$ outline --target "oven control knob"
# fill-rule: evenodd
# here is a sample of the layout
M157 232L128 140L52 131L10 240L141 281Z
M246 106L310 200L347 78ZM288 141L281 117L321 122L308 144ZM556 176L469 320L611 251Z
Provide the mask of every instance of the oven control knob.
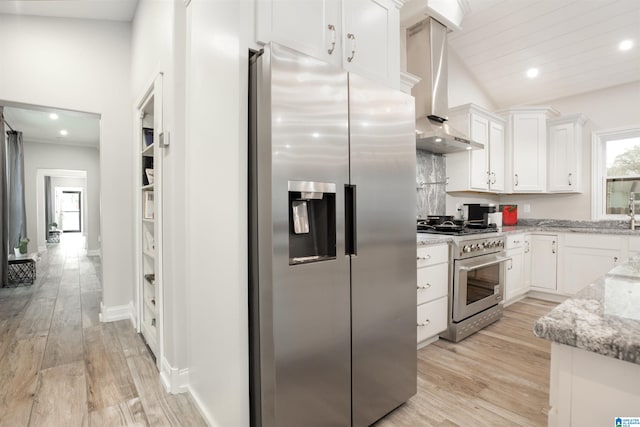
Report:
M481 243L477 245L478 250L481 250L485 248L485 244Z
M463 247L463 251L464 253L468 253L472 251L472 248L470 246L466 245L464 246Z
M496 247L495 246L496 243L494 241L490 241L485 244L485 247L490 248Z
M498 241L497 244L498 247L502 247L504 246L504 242L502 241Z

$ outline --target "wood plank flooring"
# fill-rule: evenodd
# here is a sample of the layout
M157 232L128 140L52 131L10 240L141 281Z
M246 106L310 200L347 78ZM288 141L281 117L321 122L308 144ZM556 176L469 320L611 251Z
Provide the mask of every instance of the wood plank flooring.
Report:
M98 258L83 256L76 246L66 245L63 237L61 245L51 245L38 264L38 278L32 286L0 289L0 426L201 426L205 425L189 395L168 395L160 383L157 370L145 344L128 321L101 324L97 318L101 293L101 266ZM402 426L543 426L547 425L550 343L533 336L532 329L535 320L553 308L555 304L528 298L507 308L503 319L457 344L440 340L418 352L418 394L378 422L377 427Z
M406 426L489 426L493 427L512 426L547 426L549 386L550 342L535 337L532 331L535 320L550 311L557 304L531 298L527 298L506 308L504 318L458 343L452 343L440 340L418 351L418 392L413 398L378 422L375 427Z
M63 235L61 244L52 244L37 265L37 280L33 285L14 288L0 288L0 426L202 426L206 425L188 394L174 395L166 393L160 382L157 369L147 347L128 321L100 324L98 314L101 297L101 267L99 258L86 256L78 249L80 241L75 235Z

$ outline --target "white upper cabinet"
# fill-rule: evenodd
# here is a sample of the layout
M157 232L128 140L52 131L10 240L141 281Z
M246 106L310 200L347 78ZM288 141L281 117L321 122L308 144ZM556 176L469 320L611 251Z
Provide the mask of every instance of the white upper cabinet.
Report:
M335 64L345 69L395 88L400 89L400 35L399 10L406 0L257 0L256 38L258 43L276 42L306 54Z
M582 160L583 128L586 122L586 116L579 114L574 115L548 120L549 143L548 148L548 192L577 193L581 191L582 179Z
M555 110L548 107L528 107L524 108L511 109L506 111L508 127L507 146L507 168L510 172L507 181L507 191L516 193L539 192L546 192L547 150L547 119L558 114Z
M484 150L474 150L466 152L452 153L446 155L446 167L449 178L448 191L477 191L500 192L504 191L505 174L504 153L504 121L500 118L474 104L468 104L448 110L451 125L466 135L471 139L484 145Z

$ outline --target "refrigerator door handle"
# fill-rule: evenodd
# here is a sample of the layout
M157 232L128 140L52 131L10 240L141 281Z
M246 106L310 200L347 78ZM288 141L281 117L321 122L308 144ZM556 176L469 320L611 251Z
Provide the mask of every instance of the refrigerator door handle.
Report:
M356 186L345 184L345 255L357 255L357 232L356 234L357 226L356 203Z

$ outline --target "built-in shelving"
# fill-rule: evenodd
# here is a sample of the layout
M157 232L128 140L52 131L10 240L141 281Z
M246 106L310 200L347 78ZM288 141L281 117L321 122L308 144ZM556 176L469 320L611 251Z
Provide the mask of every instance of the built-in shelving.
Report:
M161 88L159 84L160 75L139 105L139 137L136 150L139 167L134 185L138 190L138 246L139 250L138 261L138 297L139 329L150 349L158 360L161 359L160 336L162 317L162 285L161 267L162 258L161 237L161 214L159 210L161 193L161 150L157 149L157 140L162 127Z

